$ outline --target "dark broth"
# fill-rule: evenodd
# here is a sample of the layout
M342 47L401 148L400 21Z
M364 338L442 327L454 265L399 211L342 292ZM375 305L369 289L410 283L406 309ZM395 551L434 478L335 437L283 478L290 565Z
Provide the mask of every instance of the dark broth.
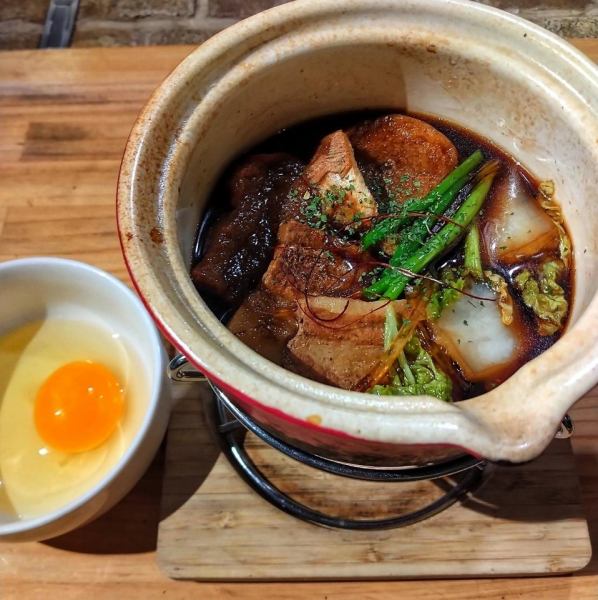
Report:
M237 166L250 155L281 152L290 154L308 163L323 137L339 129L347 129L361 122L396 112L392 110L379 111L360 111L329 116L308 121L282 130L257 145L233 162L225 171L214 188L203 220L199 225L193 260L193 266L201 259L206 235L215 219L231 208L228 199L228 181ZM497 189L510 176L519 176L532 197L537 195L539 182L510 156L486 139L460 126L426 115L408 113L409 115L428 122L446 136L457 148L460 161L479 148L487 159L498 159L501 164L501 170L478 218L482 230L496 202ZM463 378L456 363L452 363L450 372L455 384L454 400L473 397L490 389L505 379L521 366L550 347L562 333L566 326L553 336L540 336L532 311L524 305L518 294L512 294L521 316L513 325L520 328L521 338L526 341L516 364L511 363L506 371L495 380L481 383L470 383ZM529 265L520 261L515 267L490 259L482 244L483 261L511 285L517 271ZM225 323L236 307L202 291L202 296L214 313ZM571 308L574 270L570 267L565 278L559 281L565 291ZM438 267L459 261L463 249L459 247L446 255ZM542 254L542 258L559 258L555 252ZM280 364L282 357L272 357L270 352L269 357ZM533 256L528 262L536 261L539 256ZM368 166L360 164L363 171ZM445 356L442 360L451 360Z

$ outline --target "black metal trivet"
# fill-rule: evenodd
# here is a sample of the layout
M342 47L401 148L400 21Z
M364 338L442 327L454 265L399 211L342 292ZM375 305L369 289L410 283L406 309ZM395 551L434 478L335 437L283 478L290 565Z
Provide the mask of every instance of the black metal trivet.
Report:
M318 456L292 446L270 434L232 403L223 392L212 386L214 393L213 415L222 450L235 469L254 490L274 506L295 517L322 526L354 530L367 530L386 529L406 526L430 517L449 507L465 495L476 490L487 477L490 471L487 462L468 456L461 457L450 461L418 467L388 468L374 468L347 464ZM413 512L394 517L377 519L350 519L332 516L315 510L295 500L273 485L254 463L245 450L242 435L245 429L250 431L267 444L291 458L309 466L332 474L361 480L387 482L407 482L440 479L462 474L459 481L442 480L442 484L449 489L444 495L428 505Z

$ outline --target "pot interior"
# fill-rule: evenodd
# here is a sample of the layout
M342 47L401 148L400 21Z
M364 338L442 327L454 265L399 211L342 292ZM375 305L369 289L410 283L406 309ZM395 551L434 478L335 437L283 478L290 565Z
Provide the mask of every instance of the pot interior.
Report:
M354 110L373 109L426 113L452 121L488 138L518 160L539 179L554 179L558 197L574 242L577 272L572 323L587 306L596 291L597 262L593 260L598 240L591 232L598 217L598 205L590 201L596 188L594 139L585 126L582 112L564 103L576 101L574 94L564 95L557 89L553 74L521 61L515 69L506 52L497 57L495 49L471 48L466 41L449 40L436 34L412 34L405 40L389 34L387 43L356 42L359 32L352 33L349 40L335 39L332 46L329 31L324 30L310 35L308 42L297 33L275 40L226 72L193 109L188 125L192 150L185 158L179 195L173 201L180 252L185 265L189 266L197 226L213 185L231 160L280 129L315 117Z

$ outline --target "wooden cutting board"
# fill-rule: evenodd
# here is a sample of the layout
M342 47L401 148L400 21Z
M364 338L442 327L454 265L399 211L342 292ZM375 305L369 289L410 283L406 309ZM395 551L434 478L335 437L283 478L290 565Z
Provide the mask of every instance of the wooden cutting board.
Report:
M172 416L168 439L162 509L164 515L159 528L157 555L160 568L172 578L206 580L300 580L460 577L553 574L567 573L583 568L592 556L587 524L582 511L577 475L569 441L557 439L542 457L524 466L498 468L488 482L463 504L459 504L427 520L405 528L375 532L331 530L304 523L278 510L251 490L222 455L206 418L212 395L206 385L192 385ZM245 445L256 464L282 491L315 508L339 515L366 518L395 515L417 508L442 494L435 482L401 483L376 483L355 481L319 472L284 456L250 434Z

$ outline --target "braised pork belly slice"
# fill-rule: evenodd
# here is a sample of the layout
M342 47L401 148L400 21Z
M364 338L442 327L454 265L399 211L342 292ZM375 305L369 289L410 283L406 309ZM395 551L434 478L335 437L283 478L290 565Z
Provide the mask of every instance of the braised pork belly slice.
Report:
M465 379L472 382L487 381L502 382L516 370L526 349L527 341L519 324L519 317L517 310L512 325L507 326L502 321L496 293L486 284L476 283L467 291L474 295L488 300L482 300L463 295L452 305L444 309L440 318L436 321L428 321L433 334L434 342L443 348L448 355L458 364Z
M296 333L298 327L297 306L294 301L290 301L261 289L258 289L250 293L233 315L227 325L230 331L248 346L273 362L280 363L287 343Z
M253 155L243 162L232 175L228 184L232 210L222 215L210 229L202 258L191 270L191 278L200 292L208 292L229 303L236 303L259 281L272 256L279 223L285 213L288 194L291 184L303 169L303 165L291 156L278 153Z
M414 197L423 197L456 167L458 159L457 149L448 138L428 123L415 118L397 114L392 114L362 124L353 128L348 131L349 138L359 162L364 162L367 166L367 180L371 188L383 188L389 196L399 202Z
M372 269L369 254L361 252L357 244L345 244L321 230L315 229L297 221L287 221L279 226L278 239L273 258L262 280L262 287L269 292L290 300L309 295L349 296L358 292L361 288L360 277Z
M387 301L366 302L361 300L325 297L313 297L298 300L298 333L288 342L285 366L307 377L345 389L350 389L366 376L377 363L383 353L383 340ZM407 301L401 300L392 302L396 314L400 315L408 310Z
M377 205L363 178L355 159L352 147L346 134L339 130L323 138L312 159L294 186L297 194L303 201L303 214L309 219L314 217L309 214L310 204L315 203L312 212L318 212L325 216L326 221L342 227L352 226L355 230L366 226L364 219L377 215Z
M494 200L487 214L487 222L483 234L486 249L491 259L508 264L512 264L530 259L540 253L553 251L558 248L560 238L558 228L534 196L528 184L516 172L511 174L498 184L494 192Z

